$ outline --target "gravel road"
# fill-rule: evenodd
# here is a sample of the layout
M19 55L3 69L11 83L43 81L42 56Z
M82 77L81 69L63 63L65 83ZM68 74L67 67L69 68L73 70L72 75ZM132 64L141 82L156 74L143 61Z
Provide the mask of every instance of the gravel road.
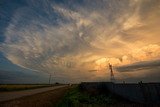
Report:
M66 85L62 85L64 86L58 86L48 87L36 89L25 90L21 91L7 92L0 92L0 102L8 101L11 100L19 98L26 96L28 96L40 93L53 90L64 87L68 86Z

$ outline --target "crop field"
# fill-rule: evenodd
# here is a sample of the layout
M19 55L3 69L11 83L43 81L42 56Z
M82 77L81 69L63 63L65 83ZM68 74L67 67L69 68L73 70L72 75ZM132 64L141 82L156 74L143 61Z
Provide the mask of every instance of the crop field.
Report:
M30 89L39 88L52 86L53 85L43 84L9 84L5 85L0 85L0 92L11 91L25 90Z
M91 106L98 107L104 105L110 105L116 103L117 103L117 99L115 99L112 95L108 95L108 96L102 94L96 95L92 95L86 92L82 92L79 88L80 87L76 86L74 87L68 91L64 97L58 105L57 107L93 107Z
M97 94L93 94L92 92L92 94L85 91L83 91L77 86L74 87L67 92L64 97L59 103L58 105L57 103L57 107L159 107L159 105L149 104L151 105L147 104L148 105L144 104L138 103L127 101L129 100L124 99L119 96L117 96L111 93L105 94L101 93Z

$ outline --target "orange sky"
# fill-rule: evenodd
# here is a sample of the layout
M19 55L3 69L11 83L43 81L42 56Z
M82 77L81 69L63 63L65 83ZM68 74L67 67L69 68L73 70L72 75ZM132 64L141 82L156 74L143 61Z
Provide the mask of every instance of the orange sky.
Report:
M4 43L0 44L0 49L10 61L17 65L31 69L49 73L56 73L57 76L67 77L76 81L109 80L108 62L109 63L113 64L115 73L120 80L132 77L138 78L156 71L148 71L123 73L116 70L116 67L127 65L131 65L138 62L147 61L159 60L160 56L160 1L158 0L105 0L107 1L100 0L94 1L89 0L81 3L74 1L63 3L52 2L38 3L36 7L34 3L27 6L20 7L14 12L8 25L5 30L4 34L6 38ZM37 9L38 12L34 11Z

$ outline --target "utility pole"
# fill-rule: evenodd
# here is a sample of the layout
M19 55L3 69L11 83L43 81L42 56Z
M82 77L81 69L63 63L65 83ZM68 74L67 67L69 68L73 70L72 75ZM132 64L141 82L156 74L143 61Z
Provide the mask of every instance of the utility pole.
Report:
M49 85L51 82L51 73L49 76Z
M110 80L111 82L115 82L114 74L113 71L112 66L109 62L109 67L111 75L110 73Z

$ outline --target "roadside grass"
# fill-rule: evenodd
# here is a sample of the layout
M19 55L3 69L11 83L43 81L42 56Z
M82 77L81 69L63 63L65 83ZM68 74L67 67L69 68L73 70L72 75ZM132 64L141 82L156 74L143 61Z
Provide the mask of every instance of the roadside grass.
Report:
M117 102L116 99L115 100L111 94L107 95L100 94L98 95L91 95L86 92L82 92L79 88L79 86L75 86L69 90L65 95L63 99L58 103L57 107L90 107L88 106L93 107L93 106L98 107L100 105L109 105L113 104Z
M52 86L54 85L44 84L7 84L5 85L0 85L0 92L5 92L12 91L25 90L39 88L47 87Z

